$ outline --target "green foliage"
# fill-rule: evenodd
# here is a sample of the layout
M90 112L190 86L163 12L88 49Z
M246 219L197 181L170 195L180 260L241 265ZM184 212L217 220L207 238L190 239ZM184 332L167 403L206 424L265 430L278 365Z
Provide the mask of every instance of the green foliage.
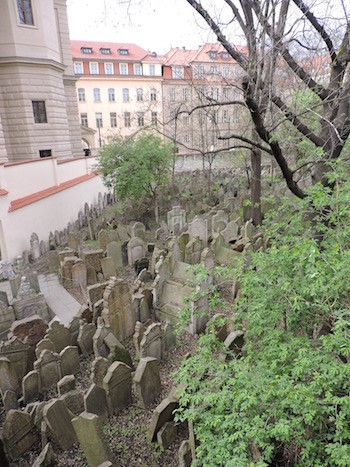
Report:
M243 357L225 361L219 356L224 350L213 334L202 336L196 353L184 361L176 377L184 385L178 419L193 419L196 438L199 442L195 465L214 466L265 466L272 465L327 466L348 466L350 457L350 314L350 283L349 279L350 263L350 186L345 173L332 172L334 188L332 192L318 185L313 187L307 200L299 201L293 208L289 200L270 216L264 227L264 237L270 239L270 249L253 253L250 267L237 270L235 274L241 285L241 294L235 309L237 326L246 329Z
M119 199L123 200L129 198L136 200L143 196L149 196L154 197L157 191L160 187L168 182L171 168L173 148L171 144L167 143L159 137L151 133L143 133L134 137L127 137L115 136L111 140L101 151L99 168L104 180L105 184L110 187L114 187Z

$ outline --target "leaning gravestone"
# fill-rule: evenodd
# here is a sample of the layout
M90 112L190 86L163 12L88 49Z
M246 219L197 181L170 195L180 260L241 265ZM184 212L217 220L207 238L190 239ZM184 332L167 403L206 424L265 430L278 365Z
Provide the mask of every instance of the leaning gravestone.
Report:
M72 420L73 426L78 439L87 460L89 467L98 467L104 462L112 460L112 455L102 431L99 418L96 414L84 412Z
M63 349L60 353L61 373L62 377L66 375L74 375L79 372L80 368L80 361L78 347L74 346L68 346Z
M192 239L196 237L199 237L202 241L205 247L207 245L208 239L208 223L207 219L203 219L196 217L195 217L192 222L188 222L188 231L190 239Z
M131 374L131 370L128 366L121 362L114 362L109 368L106 375L103 380L103 386L106 392L109 412L111 414L118 412L129 405L131 402L132 395L131 391L132 385Z
M167 223L169 230L172 235L179 235L179 234L185 225L186 223L186 213L184 209L183 210L180 206L176 206L172 208L172 210L167 213Z
M163 400L156 408L153 413L151 423L148 431L147 438L150 443L156 440L157 434L164 424L174 419L174 412L178 407L178 401L173 398L173 397L169 396Z
M35 435L34 424L33 420L30 414L27 413L20 410L10 410L6 415L3 427L3 437L6 449L10 457L15 460L19 458L33 446L37 441L37 436Z
M113 258L112 259L114 267L114 270L122 267L123 265L122 250L122 242L116 241L111 241L111 242L107 244L107 257Z
M69 329L67 328L57 320L52 320L49 324L49 329L46 334L45 338L49 339L53 342L55 349L57 353L61 352L67 346L71 345L71 338Z
M131 238L127 245L128 257L128 265L133 266L137 260L139 260L145 257L146 251L146 245L143 239L136 237L132 237L134 238Z
M19 395L19 385L17 376L13 366L9 359L5 357L0 357L0 391L3 396L6 391L10 390Z
M106 394L105 390L101 387L100 387L93 383L88 390L84 396L84 407L86 412L93 413L99 416L102 421L107 420L108 416L108 408Z
M39 394L39 375L38 371L34 370L32 370L25 375L22 381L22 385L23 399L24 403L27 404L37 398Z
M151 357L155 358L160 362L162 355L162 341L161 343L162 338L161 323L152 323L147 329L144 334L140 344L140 355L142 358L147 357Z
M44 350L41 354L40 358L34 362L34 370L38 371L40 380L40 392L48 390L57 384L57 383L61 378L60 359L59 355L48 350Z
M47 425L50 431L57 442L60 446L62 450L68 450L77 440L75 432L72 425L71 418L72 418L67 409L63 401L55 399L50 402L46 404L43 410L43 418Z
M157 397L161 390L161 384L159 371L159 367L157 359L151 357L141 358L141 359L138 365L133 379L136 396L143 408L147 408Z

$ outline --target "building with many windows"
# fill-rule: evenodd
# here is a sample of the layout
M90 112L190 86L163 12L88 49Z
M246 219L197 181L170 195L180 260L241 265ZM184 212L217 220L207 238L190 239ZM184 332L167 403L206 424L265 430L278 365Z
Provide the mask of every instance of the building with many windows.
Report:
M110 136L116 134L125 135L132 134L146 127L155 126L162 120L162 68L160 58L154 53L150 53L135 44L90 42L82 41L71 41L71 46L75 75L79 78L77 84L77 95L81 125L84 127L96 130L94 148L98 148L104 145Z
M65 0L1 0L0 29L0 161L13 161L51 156L62 158L83 155L81 140L81 131L78 116L75 87L75 79L70 49L69 34Z

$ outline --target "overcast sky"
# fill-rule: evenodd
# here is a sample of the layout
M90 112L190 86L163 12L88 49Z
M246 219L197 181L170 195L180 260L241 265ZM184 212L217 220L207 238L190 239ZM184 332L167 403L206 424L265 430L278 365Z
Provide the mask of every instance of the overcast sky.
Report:
M130 7L128 1L124 0L124 5L118 0L67 0L70 35L71 39L80 40L106 41L117 42L132 42L148 50L163 53L176 46L196 49L202 43L215 41L213 34L209 32L207 27L185 0L133 0Z

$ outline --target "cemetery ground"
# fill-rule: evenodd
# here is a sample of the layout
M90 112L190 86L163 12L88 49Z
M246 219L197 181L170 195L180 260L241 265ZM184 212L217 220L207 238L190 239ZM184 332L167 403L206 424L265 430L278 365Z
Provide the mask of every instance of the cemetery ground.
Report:
M134 396L131 404L120 412L111 416L103 425L103 432L108 442L111 451L119 466L161 466L174 467L178 465L178 452L181 442L188 438L188 428L185 422L177 425L177 437L166 450L162 450L157 443L150 443L146 438L147 432L150 425L154 409L170 392L174 387L173 373L179 366L182 360L192 353L195 347L198 337L182 331L178 336L176 347L167 353L166 357L159 362L159 366L162 389L155 401L148 408L142 408ZM49 437L54 453L55 464L65 466L88 466L87 462L79 443L75 443L69 450L63 451L55 440ZM32 269L39 274L57 273L59 269L59 258L58 253L55 249L44 254L31 265ZM94 357L90 355L87 357L80 354L80 370L75 376L77 389L83 392L87 390L91 383L91 363ZM45 441L38 443L32 450L22 455L20 459L10 462L11 467L30 467L39 455ZM221 296L226 304L225 310L221 305L220 310L213 308L212 313L218 312L227 314L231 312L230 298L231 294L230 284L226 284L221 290ZM124 266L120 272L119 277L127 281L131 287L135 277L135 270L129 266ZM67 286L66 287L70 294L81 304L86 303L86 296L80 288ZM128 338L122 343L129 352L136 368L139 358L135 354L132 338ZM57 388L48 391L40 397L40 401L48 401L53 398L57 397ZM87 241L83 246L92 250L98 246L96 242ZM2 426L5 414L3 405L0 403L0 426ZM151 238L155 232L148 232Z

